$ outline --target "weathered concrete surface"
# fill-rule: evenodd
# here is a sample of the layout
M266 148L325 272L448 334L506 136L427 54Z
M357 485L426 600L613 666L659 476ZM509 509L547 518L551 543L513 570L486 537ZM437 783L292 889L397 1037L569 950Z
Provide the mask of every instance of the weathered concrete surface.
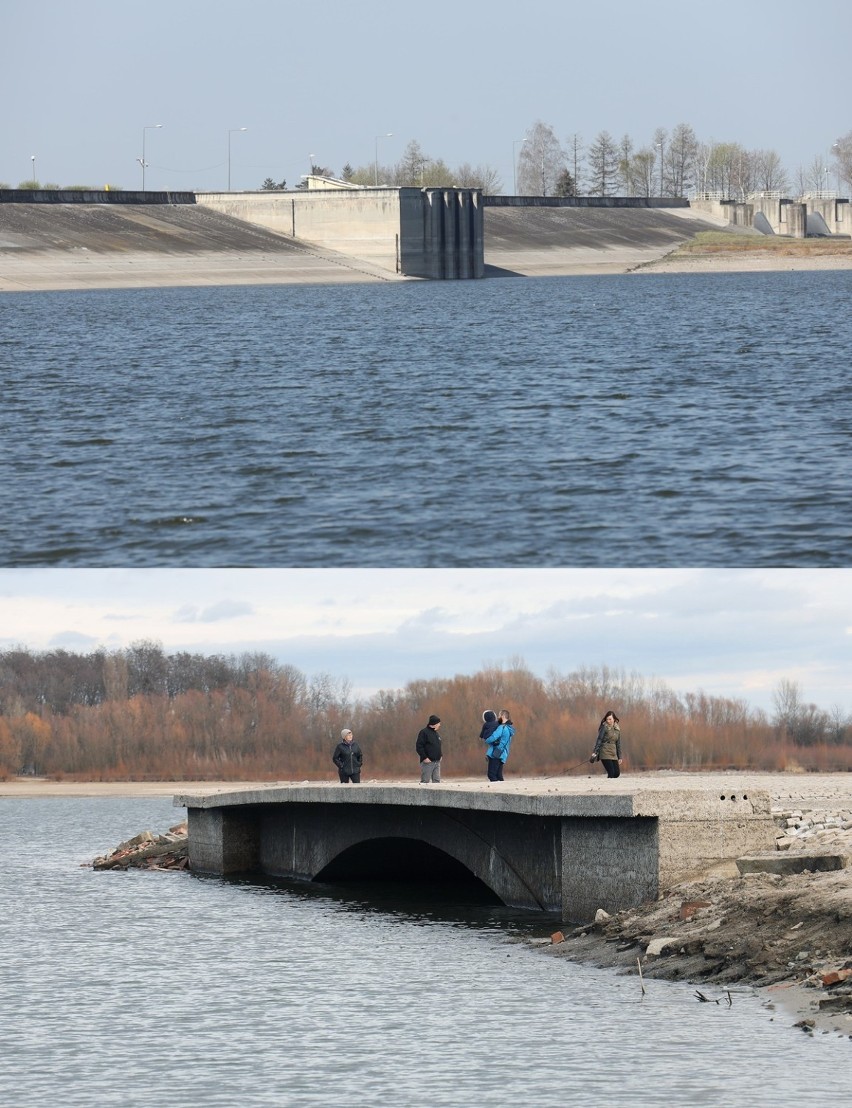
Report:
M295 200L292 194L215 194L202 194L198 205L129 204L0 204L0 291L85 288L249 284L332 283L404 280L395 270L431 277L532 276L624 272L665 255L700 229L724 227L722 219L694 220L687 209L581 208L477 208L467 193L431 189L424 200L419 189L377 191L371 217L353 221L348 231L332 219L333 201L316 193Z
M398 279L384 269L325 248L310 246L197 205L0 204L0 291L27 291L52 289L152 287L254 284L384 282Z
M491 207L485 206L484 233L486 276L545 276L620 273L661 258L700 231L726 229L727 222L716 214L703 216L682 208Z
M338 250L349 256L364 259L395 274L426 279L469 279L483 276L482 206L479 189L381 187L342 191L338 188L303 190L299 192L199 193L198 203L213 210L272 230L279 234Z
M217 873L252 871L306 879L316 878L342 854L368 842L380 858L384 843L400 839L424 842L461 864L510 905L561 912L565 920L589 919L599 907L611 912L655 898L663 888L748 852L772 849L775 835L768 793L734 788L730 784L712 791L627 788L582 793L537 781L495 788L455 783L432 786L366 783L356 787L307 783L177 796L174 803L188 809L191 866L194 871Z

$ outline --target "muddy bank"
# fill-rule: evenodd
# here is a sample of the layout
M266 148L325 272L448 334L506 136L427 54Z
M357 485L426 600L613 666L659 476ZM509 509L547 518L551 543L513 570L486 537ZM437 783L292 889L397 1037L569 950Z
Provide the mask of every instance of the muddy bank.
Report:
M772 809L777 828L776 851L720 867L716 873L669 888L660 900L610 916L600 911L594 923L560 933L543 949L550 955L622 970L642 977L694 983L708 1002L727 1002L727 990L736 984L755 987L795 1024L807 1032L829 1030L852 1036L852 810L831 804L827 807L779 806Z

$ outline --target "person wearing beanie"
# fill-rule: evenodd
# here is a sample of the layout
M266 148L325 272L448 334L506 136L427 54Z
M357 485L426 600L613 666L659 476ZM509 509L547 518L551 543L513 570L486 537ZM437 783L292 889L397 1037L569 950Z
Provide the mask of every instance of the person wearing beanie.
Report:
M510 746L515 733L515 728L508 710L502 709L496 718L496 726L485 741L489 744L486 750L489 782L504 781L503 768L508 758Z
M420 783L439 783L441 778L441 767L442 751L441 738L439 732L441 724L440 716L432 714L429 718L426 726L419 731L416 742L416 750L420 760Z
M341 730L341 740L337 745L333 753L332 759L338 770L340 783L360 783L360 777L363 760L362 752L359 746L354 740L353 732L349 728Z

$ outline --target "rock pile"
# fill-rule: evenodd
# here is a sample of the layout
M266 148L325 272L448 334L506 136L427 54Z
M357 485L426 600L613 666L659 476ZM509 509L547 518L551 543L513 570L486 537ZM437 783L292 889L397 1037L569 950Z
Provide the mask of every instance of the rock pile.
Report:
M783 851L822 848L838 849L852 855L852 809L809 809L802 806L798 808L773 808L772 813L776 826L776 849Z
M185 869L189 868L187 823L183 822L169 829L167 833L157 836L150 831L143 831L120 845L109 854L95 859L92 864L96 870L139 868L158 870Z

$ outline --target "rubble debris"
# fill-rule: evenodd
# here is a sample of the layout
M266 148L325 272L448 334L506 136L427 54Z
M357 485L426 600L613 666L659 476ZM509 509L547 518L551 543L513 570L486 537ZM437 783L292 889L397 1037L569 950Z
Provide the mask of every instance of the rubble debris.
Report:
M183 822L171 828L164 834L158 836L147 830L140 833L116 847L111 853L94 859L91 866L97 870L126 870L130 868L138 868L156 870L183 870L189 868L187 823Z

